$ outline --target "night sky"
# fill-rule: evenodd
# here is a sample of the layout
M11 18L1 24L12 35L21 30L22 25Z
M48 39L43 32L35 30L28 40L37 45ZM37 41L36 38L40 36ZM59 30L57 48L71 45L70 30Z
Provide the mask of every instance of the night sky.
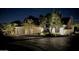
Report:
M18 20L23 21L25 17L30 16L28 15L32 15L36 17L39 17L40 14L45 15L48 13L50 13L55 9L51 8L2 8L4 9L0 8L0 23L4 23L13 21ZM79 19L79 9L77 7L76 9L72 8L68 9L70 8L64 8L62 9L62 8L56 10L59 10L60 14L61 12L64 17L68 17L73 16L74 20L74 21L78 21Z

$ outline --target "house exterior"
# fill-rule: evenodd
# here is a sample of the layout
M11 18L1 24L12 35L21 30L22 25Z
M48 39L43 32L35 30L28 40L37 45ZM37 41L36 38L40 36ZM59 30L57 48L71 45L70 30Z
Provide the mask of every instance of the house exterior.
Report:
M50 33L57 35L55 34L60 35L68 35L72 33L73 33L74 29L74 27L71 28L73 29L65 29L64 24L61 28L60 26L58 33L56 30L56 28L52 28L52 32Z
M62 18L61 21L63 23L62 26L57 29L55 28L57 27L50 28L52 29L51 33L54 34L64 35L68 35L72 33L73 31L74 33L74 26L72 24L72 18L70 17L64 17L66 18ZM57 30L57 31L56 32L56 30Z
M55 34L60 35L68 35L72 33L73 32L74 32L73 19L72 17L61 17L63 16L59 13L55 11L55 13L54 11L51 15L51 19L49 23L49 26L47 27L49 30L51 34L54 34L57 35Z
M54 34L57 35L55 34L60 35L67 35L71 34L74 30L74 28L72 24L73 24L73 23L72 19L73 21L72 17L62 17L60 13L56 12L54 12L51 14L51 18L44 17L46 18L43 19L45 20L41 22L44 23L42 25L44 26L36 25L33 23L32 19L28 19L26 23L26 20L23 24L22 22L22 26L16 26L12 28L12 30L7 31L9 30L5 30L5 33L16 36L21 35L45 35L46 31L47 32L50 34Z
M14 32L13 36L14 35L24 35L25 31L24 32L24 27L22 26L18 27L15 27Z
M40 35L38 34L43 35L42 30L43 32L43 28L38 26L32 26L34 27L27 26L30 28L26 28L23 26L16 26L15 28L14 26L14 31L10 31L12 32L7 34L11 34L9 35L14 36L25 35ZM6 31L5 31L6 33L8 32Z

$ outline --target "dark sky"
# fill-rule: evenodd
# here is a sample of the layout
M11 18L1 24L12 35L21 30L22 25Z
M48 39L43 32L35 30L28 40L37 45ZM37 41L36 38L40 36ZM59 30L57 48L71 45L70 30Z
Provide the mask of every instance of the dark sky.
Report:
M51 8L2 8L4 9L0 8L0 23L10 22L13 21L18 20L23 21L25 17L28 17L26 16L32 15L36 17L39 17L40 14L45 15L48 13L50 13L55 9ZM76 9L72 8L68 9L70 8L62 8L64 9L61 8L59 9L58 9L63 15L65 17L73 16L74 20L79 20L79 9L77 7Z

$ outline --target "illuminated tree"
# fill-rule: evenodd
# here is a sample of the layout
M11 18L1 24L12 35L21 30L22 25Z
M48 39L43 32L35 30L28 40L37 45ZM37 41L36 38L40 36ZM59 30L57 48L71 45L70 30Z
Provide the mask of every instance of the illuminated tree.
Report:
M61 27L62 26L61 19L61 14L60 16L59 12L56 11L52 13L51 22L50 21L51 26L56 27Z
M4 29L8 35L13 35L15 31L14 32L15 26L18 25L14 23L14 24L9 23L11 24L6 24L2 25L4 26L3 30Z
M25 31L29 31L26 33L31 34L32 33L32 29L34 25L34 23L32 19L25 19L28 21L23 23L25 30Z
M45 16L41 16L40 19L40 25L41 27L45 27L46 23L46 19Z

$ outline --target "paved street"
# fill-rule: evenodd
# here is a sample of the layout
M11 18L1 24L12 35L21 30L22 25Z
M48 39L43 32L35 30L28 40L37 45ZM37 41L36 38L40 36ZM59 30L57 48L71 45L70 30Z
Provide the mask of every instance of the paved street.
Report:
M34 51L32 50L37 51L41 51L39 50L43 51L47 51L58 50L56 51L67 50L65 49L69 46L68 43L69 40L68 37L46 37L44 38L43 36L42 38L30 39L32 38L28 39L26 39L22 40L24 39L19 40L15 40L15 41L8 42L8 50L30 50Z
M67 37L25 37L25 39L22 39L24 37L22 35L22 38L21 37L17 37L16 40L15 38L10 37L0 36L0 50L4 50L13 51L79 51L79 35L76 35L72 37L65 36ZM17 39L17 38L21 38L19 39Z

